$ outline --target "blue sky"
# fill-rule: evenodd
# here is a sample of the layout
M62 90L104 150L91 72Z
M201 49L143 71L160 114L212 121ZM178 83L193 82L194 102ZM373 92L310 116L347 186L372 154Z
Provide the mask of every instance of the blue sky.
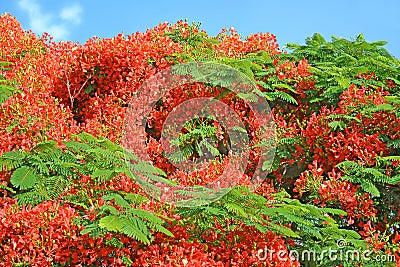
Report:
M284 46L287 42L303 43L306 37L318 31L328 40L333 35L339 37L354 38L361 32L368 41L386 40L390 43L385 47L394 55L400 59L400 26L399 19L400 1L394 0L382 1L360 0L316 0L298 1L292 0L276 1L219 1L215 0L181 1L170 0L166 1L126 1L62 0L58 1L48 0L16 0L0 3L0 13L9 12L21 22L24 29L30 29L39 34L47 31L58 40L71 40L83 43L92 36L111 37L122 32L128 34L138 31L143 31L165 21L172 22L185 18L189 21L201 22L203 28L211 35L215 35L224 27L228 28L232 26L244 37L252 33L261 32L270 32L277 36L279 45Z

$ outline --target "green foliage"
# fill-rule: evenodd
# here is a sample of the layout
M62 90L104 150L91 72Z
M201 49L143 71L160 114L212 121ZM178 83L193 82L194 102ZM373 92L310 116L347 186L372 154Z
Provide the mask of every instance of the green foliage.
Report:
M301 59L306 58L311 66L309 70L313 73L315 82L315 87L321 91L308 91L311 103L316 102L323 104L336 105L339 101L339 95L352 84L368 86L375 88L381 87L388 89L385 82L388 78L397 83L400 78L400 61L391 55L383 46L387 43L381 41L369 43L364 38L362 34L358 35L355 40L349 40L342 38L332 37L332 41L328 42L319 34L315 34L311 37L307 38L306 45L288 44L287 47L292 50L290 54L294 59ZM358 74L372 73L376 74L376 79L366 79L358 77ZM388 90L393 93L398 92L400 88L398 85L396 88Z
M275 101L278 99L280 99L288 103L297 105L298 103L294 97L289 94L285 92L279 91L275 91L277 92L262 92L262 95L269 101Z
M273 200L269 200L262 196L251 192L247 187L239 186L232 189L220 199L207 205L182 208L177 208L177 213L183 216L185 220L195 225L200 233L209 230L215 229L215 223L214 219L221 225L225 225L229 222L227 232L243 225L253 227L262 233L272 231L281 234L286 237L301 241L302 245L306 247L311 244L321 246L319 247L333 245L338 238L343 238L355 246L363 245L359 235L353 231L340 229L335 221L327 214L336 215L346 215L344 211L337 209L323 208L319 208L309 204L303 204L299 201L295 199L291 199L289 195L283 191L275 195Z
M353 116L345 114L332 114L325 117L328 119L335 119L327 124L331 127L331 129L334 131L340 131L345 129L348 125L348 123L354 121L358 123L361 123L361 120Z
M264 50L257 53L251 53L245 56L247 57L241 59L227 58L221 58L216 61L230 66L242 72L256 84L262 88L262 91L256 89L251 92L262 97L271 102L275 102L279 99L289 104L298 105L297 101L290 93L296 94L296 90L293 88L294 82L288 79L280 80L275 74L275 65L273 64L273 60ZM274 59L278 60L279 63L283 63L286 59L286 55L276 55Z
M106 231L120 233L131 237L143 243L148 244L152 241L152 232L158 232L163 233L169 236L173 236L171 232L166 229L163 225L164 221L150 212L136 207L147 200L140 195L131 193L120 193L112 192L103 196L102 199L106 202L98 209L98 213L95 221L83 220L81 222L85 227L81 234L88 234L93 237L99 236Z
M3 154L0 158L0 165L4 170L13 171L11 178L11 183L17 193L16 196L21 204L30 204L35 205L45 200L53 200L59 198L67 190L83 175L92 177L97 184L103 183L110 180L121 173L133 178L139 178L139 173L146 174L149 179L162 179L162 172L147 163L135 161L136 157L132 155L119 146L104 138L96 138L86 133L81 133L76 136L77 141L67 141L63 142L65 148L59 147L55 141L44 141L35 146L30 152L20 151L11 151ZM125 161L130 160L129 164Z
M176 152L169 154L168 158L174 162L181 162L186 160L194 156L202 157L206 152L210 153L214 157L221 156L220 150L218 150L217 127L213 124L211 119L205 118L199 118L197 117L185 123L183 127L187 132L186 133L182 133L177 137L170 141L171 146L176 147Z
M388 185L397 185L400 181L400 173L398 167L392 170L392 176L388 176L386 173L390 165L391 161L400 161L400 156L388 156L386 157L376 157L376 166L368 167L362 166L356 162L350 161L345 161L338 164L337 163L337 167L343 171L345 175L341 179L347 180L360 185L363 190L373 196L378 197L382 196L379 189L387 186Z
M272 170L276 171L277 170L281 167L287 167L287 161L292 160L294 155L296 151L296 145L301 144L304 140L305 139L299 136L295 136L297 137L290 137L282 138L278 140L275 152L275 156L272 165Z
M222 65L214 64L208 64L204 62L204 67L200 72L198 68L193 68L189 65L174 65L173 69L175 73L183 76L188 75L192 76L194 80L203 82L212 87L218 87L231 88L232 84L246 85L255 84L249 88L245 86L240 87L241 90L248 90L237 95L246 101L253 102L257 101L259 95L269 101L274 102L279 99L284 101L285 103L297 105L297 101L292 94L296 94L294 87L295 81L291 79L280 80L275 74L276 67L273 63L273 59L264 51L256 53L250 53L243 58L218 57L210 55L200 59L197 58L189 61L207 61L210 63L219 63ZM286 61L286 55L277 55L276 58L281 64ZM262 89L262 93L258 88L254 85L259 85ZM238 71L243 74L238 76Z
M99 236L108 232L116 232L130 236L141 242L148 244L152 239L152 232L160 232L172 236L170 232L161 225L165 222L152 213L136 207L148 200L142 195L113 192L106 189L97 189L93 196L88 196L86 191L78 191L77 195L65 194L83 175L92 177L95 184L103 184L121 173L133 178L139 178L145 176L150 179L162 179L163 172L144 162L137 161L136 157L104 137L98 139L87 133L80 133L74 137L74 141L63 141L64 148L59 147L55 141L44 141L35 146L31 151L11 151L3 154L0 158L0 164L4 170L12 171L11 180L12 188L6 187L9 191L14 193L20 204L29 205L36 205L47 200L55 200L63 198L63 202L71 203L88 209L99 196L106 202L98 208L95 221L89 221L83 217L76 222L86 227L82 234L88 233L92 236Z

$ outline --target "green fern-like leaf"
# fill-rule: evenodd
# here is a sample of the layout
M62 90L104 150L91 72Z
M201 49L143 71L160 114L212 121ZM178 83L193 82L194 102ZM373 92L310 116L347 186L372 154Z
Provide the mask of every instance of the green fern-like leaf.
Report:
M124 199L131 203L135 205L139 205L147 201L149 199L142 195L133 193L127 193L124 195Z
M347 126L345 122L341 121L331 121L333 122L329 122L328 125L329 126L331 127L333 131L339 131L337 130L341 131L344 130Z
M295 138L283 138L279 140L279 143L289 145L293 145L297 143L299 141Z
M13 185L18 187L21 189L27 189L31 188L35 185L36 181L36 174L37 176L35 169L32 168L27 166L22 166L15 170L12 175L10 180Z
M89 151L90 151L92 147L88 144L75 141L71 141L69 142L64 142L67 148L71 149L72 151L78 153L83 152L87 152L85 153L90 154Z
M400 175L396 175L396 176L391 177L388 182L388 184L394 185L398 185L396 184L400 183Z
M47 152L51 151L55 149L57 149L57 142L53 140L46 140L38 144L31 149L34 151Z
M57 199L64 191L70 184L70 182L68 178L64 176L53 176L46 178L45 182L46 186L46 192L47 190L49 196L53 199Z
M107 194L102 197L104 201L114 200L116 204L126 209L132 208L131 207L130 205L120 194L116 193L111 193Z
M380 193L376 186L370 181L362 181L360 185L361 185L362 189L368 193L369 193L373 196L379 197L380 195Z
M115 175L115 174L114 170L104 169L95 169L91 176L94 178L99 178L99 181L103 181L102 182L111 180Z
M174 237L174 235L167 229L166 228L159 224L152 224L151 226L154 231L159 232L171 237Z
M98 216L100 216L100 215L109 213L113 215L118 215L119 213L119 212L114 206L108 205L104 205L100 207L99 210Z
M19 151L10 151L2 154L2 155L0 158L0 163L2 167L3 170L7 170L9 171L17 168L21 166L25 157L25 153L21 151L17 150Z
M121 230L124 227L123 222L118 216L114 215L109 215L100 219L99 223L99 227L107 229L109 231L113 231L117 232Z
M292 96L285 92L280 91L277 91L273 92L264 92L263 94L266 99L270 101L273 101L279 98L291 104L299 105L298 104L298 103Z
M35 191L28 191L30 192L21 193L17 194L16 197L18 199L18 203L21 205L32 205L34 206L46 200L47 200L44 195L39 193Z
M287 227L281 226L277 224L270 224L269 223L268 228L275 232L279 233L290 238L300 238L299 234L295 233L294 231Z
M343 170L359 170L360 168L360 167L356 162L350 161L344 161L339 163L335 166Z
M359 118L345 114L331 114L327 116L326 117L326 118L331 119L344 119L350 121L355 121L359 123L361 123L361 120Z
M400 156L387 156L382 158L383 160L394 161L400 161Z
M237 96L246 101L251 102L257 102L258 100L258 96L256 94L252 93L241 93L237 94Z
M146 244L150 244L151 240L150 236L150 232L148 228L145 223L141 220L134 218L130 217L128 218L124 218L122 221L122 227L120 231L130 237L132 237L137 240Z

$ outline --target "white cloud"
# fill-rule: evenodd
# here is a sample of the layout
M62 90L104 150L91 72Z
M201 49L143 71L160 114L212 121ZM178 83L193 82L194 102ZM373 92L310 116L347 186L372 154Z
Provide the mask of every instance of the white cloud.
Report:
M71 6L63 8L60 14L60 16L63 20L68 21L69 21L75 24L79 24L81 21L81 20L80 16L82 12L82 8L78 5L75 5Z
M17 3L21 9L28 13L30 26L31 30L41 35L43 32L47 32L57 40L64 40L68 39L70 32L70 24L78 25L80 23L81 19L82 8L78 5L75 5L64 7L59 14L60 15L55 15L51 13L44 13L41 9L40 5L34 0L21 0Z

